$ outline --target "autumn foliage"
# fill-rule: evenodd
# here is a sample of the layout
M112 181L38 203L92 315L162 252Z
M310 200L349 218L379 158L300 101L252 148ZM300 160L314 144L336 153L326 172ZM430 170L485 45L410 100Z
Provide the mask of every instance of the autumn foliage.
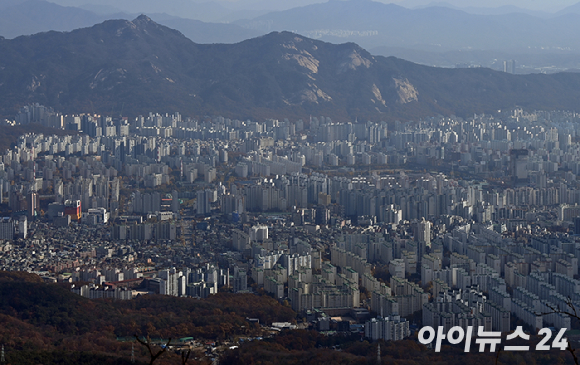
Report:
M240 364L257 364L288 365L309 364L316 365L361 364L377 365L377 348L380 343L381 364L400 365L424 365L428 364L443 365L461 365L465 364L484 365L507 365L516 364L529 365L572 364L573 360L569 352L556 350L545 352L532 351L528 352L508 352L502 351L494 353L487 352L483 353L478 353L478 346L473 346L470 353L465 353L462 346L454 346L444 345L439 353L425 347L413 339L391 342L369 342L357 334L336 334L329 336L313 331L296 330L283 332L279 335L263 341L246 343L226 354L220 363L229 365Z
M131 337L136 334L153 338L173 338L192 337L199 341L209 340L218 341L261 333L261 326L247 322L246 317L258 318L262 324L276 321L293 321L296 315L292 310L270 297L251 294L237 294L221 293L206 299L183 298L155 295L146 295L128 301L100 300L90 300L79 296L58 285L44 283L32 274L0 272L0 343L6 347L8 358L16 359L17 355L27 354L33 364L44 363L31 360L40 353L52 358L63 352L81 354L87 352L104 356L100 363L116 363L118 357L130 359L131 343L119 341L119 337ZM55 360L46 363L63 363ZM85 363L69 360L75 364ZM12 363L23 363L21 359Z

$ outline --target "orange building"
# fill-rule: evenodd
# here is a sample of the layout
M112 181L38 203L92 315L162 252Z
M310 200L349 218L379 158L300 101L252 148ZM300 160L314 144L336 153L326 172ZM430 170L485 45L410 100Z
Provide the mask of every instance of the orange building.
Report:
M71 220L75 220L78 221L80 220L82 216L81 205L81 201L79 200L66 200L65 203L64 214L67 215L71 216Z

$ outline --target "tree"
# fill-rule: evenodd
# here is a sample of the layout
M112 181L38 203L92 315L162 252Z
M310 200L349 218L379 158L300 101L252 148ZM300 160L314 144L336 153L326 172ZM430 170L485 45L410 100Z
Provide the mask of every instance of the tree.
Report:
M560 306L554 307L547 305L552 311L544 314L557 313L566 314L569 316L578 320L580 320L580 315L577 311L573 302L570 296L568 296L566 302L566 308L560 308ZM567 349L571 354L573 358L576 365L580 365L579 360L576 354L577 349L572 347L568 340Z
M156 360L167 350L170 345L171 341L170 337L166 345L162 347L162 349L158 351L154 355L149 335L146 339L146 341L141 340L136 334L134 336L138 342L147 348L149 352L150 356L150 365L153 365ZM187 360L186 358L184 363L183 361L184 365ZM183 360L183 353L182 355L182 362ZM187 357L188 359L189 355L189 353Z
M181 355L182 365L186 365L187 362L191 353L191 349L190 348L187 352L183 351L182 350Z

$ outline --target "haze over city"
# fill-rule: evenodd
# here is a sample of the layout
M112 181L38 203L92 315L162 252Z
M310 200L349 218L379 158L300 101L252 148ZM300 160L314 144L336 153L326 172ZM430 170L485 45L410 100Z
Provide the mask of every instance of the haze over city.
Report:
M187 365L286 364L290 365L383 364L580 364L575 352L580 346L580 13L580 4L572 1L429 1L313 0L169 0L0 0L0 365Z

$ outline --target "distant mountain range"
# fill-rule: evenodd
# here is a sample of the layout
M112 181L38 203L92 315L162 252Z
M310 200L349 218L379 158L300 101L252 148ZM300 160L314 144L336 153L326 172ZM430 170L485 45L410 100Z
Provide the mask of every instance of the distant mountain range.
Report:
M52 30L61 31L68 31L79 28L90 26L103 21L114 15L102 16L86 10L74 7L64 7L42 0L13 1L3 2L0 6L0 36L11 38L22 35L28 35Z
M415 9L409 9L393 4L386 4L368 0L353 0L341 1L336 0L277 12L269 13L250 20L235 22L242 26L266 32L289 30L318 39L334 42L341 39L345 41L354 41L364 47L370 48L380 46L431 49L438 49L444 51L460 49L499 50L520 50L532 48L570 48L580 52L580 39L576 36L580 31L580 15L572 14L546 19L520 13L496 15L479 15L444 7L434 7Z
M576 14L580 14L580 2L575 4L574 4L563 9L556 13L556 15Z
M181 112L187 115L220 115L241 118L330 116L338 120L352 120L357 117L386 120L419 118L439 114L467 115L519 106L531 109L575 109L580 98L580 74L528 75L513 75L488 69L445 69L423 66L399 59L374 56L355 44L349 43L337 45L311 39L288 32L276 32L232 45L224 44L202 45L194 43L179 32L156 23L144 15L132 21L110 20L92 27L66 33L50 32L0 41L0 110L4 116L10 116L22 105L32 102L39 102L66 113L81 112L134 115L150 112Z
M12 38L22 35L27 35L54 30L59 31L70 31L80 28L88 27L106 20L117 19L134 19L138 14L129 14L121 12L113 13L102 13L75 7L66 7L42 0L28 0L22 1L12 0L5 3L0 4L0 36L7 38ZM197 20L182 18L161 13L150 15L153 19L166 26L177 29L193 41L199 43L235 43L264 34L262 32L243 28L237 25L224 23L208 23ZM118 10L113 8L104 7L103 12L109 9Z
M164 2L129 0L101 0L96 4L87 3L81 7L66 7L42 0L4 0L0 5L0 35L9 38L51 30L68 31L113 19L132 19L139 15L130 11L138 9L159 23L178 30L196 43L235 43L275 31L290 31L311 38L334 43L354 42L376 54L403 58L423 64L450 67L460 64L479 65L501 69L504 60L517 59L520 73L549 72L580 68L580 38L576 37L580 30L580 3L562 10L556 14L535 12L515 7L485 8L458 8L444 2L432 3L426 7L411 9L392 4L366 0L333 0L264 14L265 9L287 9L290 3L282 1L226 2L175 0ZM293 6L305 4L310 0L292 1ZM74 1L54 0L73 5Z
M511 5L507 5L496 7L477 7L471 6L461 7L455 6L446 2L432 2L424 6L411 7L409 8L413 8L444 7L463 11L470 14L485 15L503 15L516 13L520 13L534 16L542 18L548 18L554 16L554 14L541 11L537 11L526 9L519 7Z

